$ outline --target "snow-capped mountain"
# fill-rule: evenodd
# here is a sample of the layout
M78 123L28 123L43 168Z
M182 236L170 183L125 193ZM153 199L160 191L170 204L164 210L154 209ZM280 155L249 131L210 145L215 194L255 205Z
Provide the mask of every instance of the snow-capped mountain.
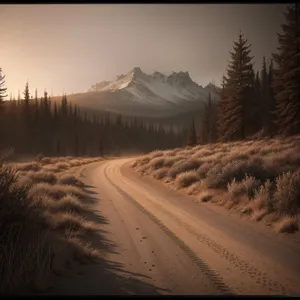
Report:
M118 75L115 81L105 81L92 85L88 92L91 92L116 94L120 101L123 101L135 103L136 105L157 106L166 108L175 105L191 104L191 102L202 102L206 100L209 92L215 94L214 88L210 85L204 88L193 81L188 72L173 72L168 76L156 71L152 74L145 74L139 67L135 67L131 71L124 75Z
M192 80L188 72L173 72L169 75L165 75L157 71L151 74L145 74L138 66L125 74L117 76L115 80L111 81L104 81L94 84L87 92L83 93L68 95L68 99L84 109L115 113L125 115L132 116L167 118L187 114L197 114L202 109L203 103L207 100L209 91L213 98L218 98L216 85L210 84L205 87L200 86Z

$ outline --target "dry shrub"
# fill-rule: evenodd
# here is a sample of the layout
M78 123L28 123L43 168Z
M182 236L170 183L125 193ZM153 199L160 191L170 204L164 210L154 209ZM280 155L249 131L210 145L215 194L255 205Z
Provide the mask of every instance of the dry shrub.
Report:
M145 165L143 165L139 167L138 171L142 173L144 173L149 169L149 165L147 164Z
M48 200L47 207L51 212L60 212L69 211L73 212L80 213L87 211L86 209L76 196L68 194L67 195L58 200L54 200L52 199Z
M167 174L169 169L165 167L162 168L157 170L156 170L152 173L153 177L157 179L161 179L165 177Z
M66 174L67 175L63 175L58 178L58 183L61 184L68 185L72 185L80 187L83 187L84 185L82 181L81 181L77 178L75 176Z
M196 172L194 171L188 171L183 173L182 173L177 176L175 181L175 185L179 188L186 187L199 180L199 178Z
M15 165L16 170L25 171L39 171L41 168L40 164L36 162L27 162L25 163L19 163Z
M241 161L237 160L239 161L234 161L230 162L223 166L220 164L218 164L211 169L207 174L206 181L209 187L218 188L222 188L226 187L228 183L234 179L240 182L244 178L245 174L249 174L259 180L264 181L268 179L269 175L268 171L264 169L264 167L252 161L252 162Z
M96 224L92 222L86 220L82 217L72 212L60 212L55 214L45 213L45 214L47 218L47 222L51 229L56 230L61 230L63 231L70 230L72 231L93 232L99 229L98 228Z
M153 169L158 169L163 167L164 166L165 158L166 157L157 157L153 159L149 162L149 166Z
M44 166L42 169L42 171L47 172L53 173L57 173L61 171L62 170L55 165L46 165L48 166Z
M175 165L169 170L168 175L170 177L174 179L178 174L189 171L196 170L198 169L201 163L201 162L197 160L192 159Z
M294 215L300 213L300 171L295 172L288 172L281 175L276 179L276 190L274 194L274 198L276 207L279 212L285 214L290 215Z
M69 162L69 166L71 167L80 166L81 164L80 160L72 160L70 161Z
M275 223L274 227L277 232L282 233L292 233L299 230L299 218L298 218L294 216L284 216L279 222Z
M42 171L37 172L29 171L25 176L24 181L26 180L31 182L33 185L33 183L44 182L51 184L52 184L56 183L57 179L57 178L54 173Z
M92 262L100 258L101 258L101 253L97 250L92 248L89 243L85 243L77 237L73 235L69 236L67 241L69 246L70 246L70 249L67 249L72 251L72 255L74 259L80 262L85 262L86 259L91 262ZM68 253L70 252L69 250Z
M38 183L36 184L35 184L30 188L28 193L30 197L37 196L48 195L54 199L59 199L69 194L77 196L79 198L83 198L88 197L88 194L82 190L76 187L68 185L60 185L62 184L56 185L52 185L45 183Z
M163 154L166 156L167 156L171 157L176 156L177 152L178 151L174 149L172 150L167 151Z
M151 160L152 159L165 155L164 154L164 152L160 150L155 150L157 151L154 151L149 154Z
M178 160L179 162L180 157L178 158L177 156L174 156L170 157L166 157L164 161L164 165L162 166L167 167L172 167Z
M39 159L39 162L43 165L47 164L51 164L52 162L52 158L48 157L43 157Z
M151 158L150 156L143 156L142 158L138 159L133 163L133 167L142 166L148 164L150 162Z
M200 178L205 178L207 173L215 164L211 162L205 162L197 169L197 173Z
M268 214L268 210L264 208L261 209L253 211L253 212L251 216L252 219L256 221L260 221Z
M16 294L23 292L33 283L38 275L43 274L45 277L49 273L52 247L48 238L48 229L38 225L44 223L42 212L40 209L31 207L31 200L27 195L27 189L18 187L16 175L12 169L0 165L0 226L1 230L0 235L0 268L1 272L0 291L1 295L13 293Z
M203 181L197 181L190 185L187 191L188 195L193 195L198 193L204 189L206 189L206 186Z
M252 209L257 211L263 209L267 209L269 213L270 212L273 211L274 207L272 199L273 189L273 185L270 180L268 180L263 184L255 191L254 198L250 203L250 205Z
M244 179L240 182L237 182L235 178L230 182L232 183L228 183L227 188L229 193L233 196L247 195L250 199L253 198L254 194L256 190L260 184L260 181L256 180L254 177L250 176L247 174Z
M59 162L54 165L58 168L58 169L63 170L67 169L69 166L69 164L65 162Z

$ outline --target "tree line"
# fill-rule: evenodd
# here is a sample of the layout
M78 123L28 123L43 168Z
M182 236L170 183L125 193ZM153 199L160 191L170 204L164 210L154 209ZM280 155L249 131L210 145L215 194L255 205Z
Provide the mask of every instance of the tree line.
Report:
M235 41L230 56L230 61L222 81L221 89L219 93L220 98L218 102L211 99L209 95L201 117L201 125L197 135L193 119L190 125L187 136L187 144L190 145L211 143L219 141L225 142L250 138L254 136L263 137L272 137L276 135L289 136L300 133L300 11L299 4L288 5L285 15L286 21L282 26L282 33L278 34L278 41L279 45L276 53L272 54L272 58L268 66L264 56L260 72L254 72L253 58L251 54L251 47L244 35L240 33L237 41Z
M30 94L27 82L22 96L18 95L18 100L14 99L3 101L6 94L6 88L4 88L4 75L0 79L0 112L1 132L0 145L1 149L13 148L18 155L35 155L40 154L50 156L62 156L66 155L79 156L116 155L146 152L158 149L164 149L182 146L184 142L184 134L172 129L167 130L160 124L147 124L138 118L126 119L120 114L114 119L110 114L102 115L95 113L91 115L69 102L65 94L59 102L52 101L46 90L42 97L38 97L37 90L33 98Z

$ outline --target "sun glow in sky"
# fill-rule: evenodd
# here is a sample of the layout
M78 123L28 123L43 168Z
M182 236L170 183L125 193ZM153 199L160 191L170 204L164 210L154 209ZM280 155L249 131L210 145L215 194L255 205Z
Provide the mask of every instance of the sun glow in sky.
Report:
M1 39L0 56L0 64L6 77L6 84L9 94L17 95L19 89L23 91L27 79L32 93L36 87L40 94L46 89L55 95L64 93L83 92L96 82L113 79L119 74L125 73L137 66L147 73L157 70L167 74L173 71L189 71L193 80L200 84L205 85L213 80L218 84L226 68L232 44L241 29L251 43L256 67L260 67L262 56L270 57L270 53L276 49L277 43L276 32L280 31L280 25L284 19L283 13L285 5L179 5L142 5L125 4L121 5L92 5L0 5L0 35Z

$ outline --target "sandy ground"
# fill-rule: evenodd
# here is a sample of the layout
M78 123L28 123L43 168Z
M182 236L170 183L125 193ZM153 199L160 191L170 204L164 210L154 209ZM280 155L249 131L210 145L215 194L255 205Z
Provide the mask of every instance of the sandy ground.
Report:
M126 158L103 161L79 168L77 173L86 184L91 195L90 204L94 211L94 219L99 225L99 232L92 245L102 250L103 256L97 264L89 265L78 265L55 279L53 293L58 294L199 294L206 295L231 294L300 295L300 251L299 244L284 236L275 235L272 231L255 225L248 221L231 214L225 209L204 203L197 203L181 194L171 190L149 178L143 178L130 170L129 165L133 158Z

